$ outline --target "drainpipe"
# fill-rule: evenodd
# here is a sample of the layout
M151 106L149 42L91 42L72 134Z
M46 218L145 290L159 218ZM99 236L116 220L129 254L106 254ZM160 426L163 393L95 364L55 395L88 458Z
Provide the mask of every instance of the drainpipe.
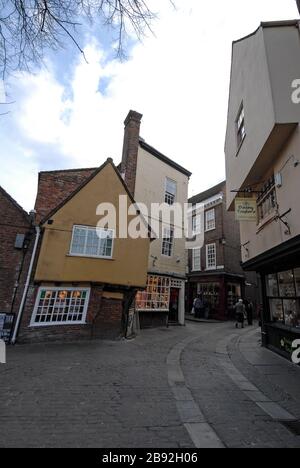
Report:
M11 341L12 344L15 344L19 327L23 311L23 310L27 295L30 282L30 279L34 263L40 236L40 227L36 225L35 229L36 231L36 235L35 242L32 254L29 268L25 285L23 294L16 321L13 334Z

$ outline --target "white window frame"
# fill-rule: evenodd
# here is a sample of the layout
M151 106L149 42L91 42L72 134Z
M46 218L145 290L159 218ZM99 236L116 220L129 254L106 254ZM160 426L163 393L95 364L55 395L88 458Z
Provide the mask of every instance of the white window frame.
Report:
M164 202L168 204L170 206L174 205L175 201L176 201L177 191L177 182L172 179L168 177L166 177L165 182L165 191ZM175 194L170 193L167 189L168 182L170 182L174 184L175 186ZM169 201L167 201L168 199L169 197Z
M201 247L196 247L192 249L192 271L201 271ZM195 251L199 250L199 267L198 269L195 265Z
M162 246L161 253L163 257L171 258L173 257L174 245L174 236L175 232L174 227L164 227L163 230ZM170 255L166 255L168 254L164 253L164 249L166 242L170 242L169 243L171 246L171 250ZM165 240L167 239L171 239L169 241ZM172 236L171 234L172 231ZM168 231L168 235L167 233Z
M216 243L211 243L213 244L207 244L206 247L206 270L216 270L217 268L217 254ZM209 249L213 247L214 249L215 262L213 265L209 265L209 258L210 252L209 254Z
M84 287L86 288L80 287L52 287L42 286L38 288L38 293L37 295L33 312L31 318L30 327L45 327L58 326L79 325L86 324L86 319L90 296L90 288ZM41 295L43 291L75 291L86 292L85 302L83 311L82 320L73 321L69 320L67 321L39 322L35 322L39 305L41 300Z
M206 211L205 214L205 228L206 232L216 229L216 213L215 208L213 208L211 209ZM209 216L212 212L213 213L213 217L210 219L209 220Z
M201 214L194 214L192 217L192 231L193 235L199 235L201 232ZM194 220L196 221L194 224Z
M79 225L75 225L73 226L71 242L69 252L69 256L80 257L90 258L105 259L113 259L114 243L115 234L113 229L107 229L99 228L91 226ZM111 254L110 256L106 255L105 256L99 255L95 255L84 253L73 253L72 250L73 242L75 234L75 230L78 228L87 231L92 230L97 232L97 230L101 231L106 232L108 231L112 233L112 243ZM86 249L87 237L86 235L85 246L85 251Z
M136 311L156 311L165 312L169 311L170 295L171 281L169 277L167 277L156 275L148 275L147 280L147 285L146 290L138 292L136 298L135 305Z
M236 120L236 126L237 142L238 148L241 146L246 136L245 121L245 114L244 105L242 101Z

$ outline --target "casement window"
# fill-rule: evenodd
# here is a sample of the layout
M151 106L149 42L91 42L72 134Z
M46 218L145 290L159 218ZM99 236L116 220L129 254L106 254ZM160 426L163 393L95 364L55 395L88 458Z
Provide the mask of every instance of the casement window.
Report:
M245 115L244 108L243 104L242 104L236 120L237 141L238 148L239 148L243 141L246 135L245 124Z
M215 214L215 210L214 208L205 212L205 227L206 231L214 230L216 226Z
M201 232L201 215L197 214L194 214L192 218L192 231L193 235L199 235Z
M216 245L215 243L213 244L206 245L206 266L207 270L214 269L216 269Z
M274 175L266 182L262 188L261 192L258 197L257 201L258 223L262 222L267 216L276 211L277 205L277 200Z
M175 201L176 198L177 186L176 182L168 178L166 178L165 189L165 203L167 203L169 205L173 205Z
M195 271L200 271L201 269L201 248L195 248L193 249L192 250L192 270Z
M63 288L41 287L39 289L31 322L31 326L44 326L68 324L84 324L86 320L87 309L89 300L90 290L89 288Z
M147 286L146 290L137 293L136 298L135 305L137 310L142 311L169 311L170 293L170 278L161 276L149 275L147 281Z
M101 229L92 227L82 226L74 226L70 250L70 255L79 256L83 256L101 258L112 258L113 248L113 239L114 235L113 230L105 229Z
M174 236L174 229L172 228L164 228L163 234L162 247L162 255L170 257L172 257L173 252Z

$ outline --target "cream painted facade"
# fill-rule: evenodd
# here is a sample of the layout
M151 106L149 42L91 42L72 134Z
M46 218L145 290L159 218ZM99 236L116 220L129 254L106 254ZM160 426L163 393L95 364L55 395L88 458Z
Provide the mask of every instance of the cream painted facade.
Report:
M234 209L234 200L240 190L239 196L243 195L243 190L249 187L252 192L249 196L256 198L269 177L282 177L282 185L275 184L277 208L262 220L256 222L241 222L242 260L246 262L274 247L300 234L300 206L298 201L300 197L299 183L300 173L300 165L295 167L294 163L300 156L300 136L299 132L300 112L300 105L292 102L293 81L300 78L300 40L299 23L295 21L263 24L253 34L233 43L232 63L227 128L225 147L227 182L227 204L229 209ZM244 112L245 138L239 146L237 139L237 118L242 105ZM292 209L284 218L290 226L290 232L287 234L287 228L277 217Z
M134 197L137 203L145 203L150 213L151 203L163 204L165 200L166 180L169 179L176 182L176 190L175 203L179 203L183 207L188 201L188 190L189 176L152 154L140 145L138 151L137 166ZM162 237L151 242L148 266L148 274L162 275L170 277L171 285L175 283L179 290L179 309L178 320L180 324L184 324L185 316L184 304L185 300L186 260L184 228L182 223L179 227L182 231L182 238L178 239L174 239L172 254L170 257L162 255ZM160 228L162 224L160 221Z

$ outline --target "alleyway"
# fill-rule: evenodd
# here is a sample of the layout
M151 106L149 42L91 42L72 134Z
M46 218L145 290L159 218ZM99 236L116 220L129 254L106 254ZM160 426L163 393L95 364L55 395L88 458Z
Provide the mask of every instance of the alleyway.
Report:
M217 447L300 447L300 437L295 435L297 423L288 420L300 420L300 369L259 346L259 332L251 329L235 330L231 324L188 323L186 327L144 331L134 341L106 342L99 341L64 344L18 346L8 348L7 365L0 365L0 447L107 447L188 448L208 446Z

